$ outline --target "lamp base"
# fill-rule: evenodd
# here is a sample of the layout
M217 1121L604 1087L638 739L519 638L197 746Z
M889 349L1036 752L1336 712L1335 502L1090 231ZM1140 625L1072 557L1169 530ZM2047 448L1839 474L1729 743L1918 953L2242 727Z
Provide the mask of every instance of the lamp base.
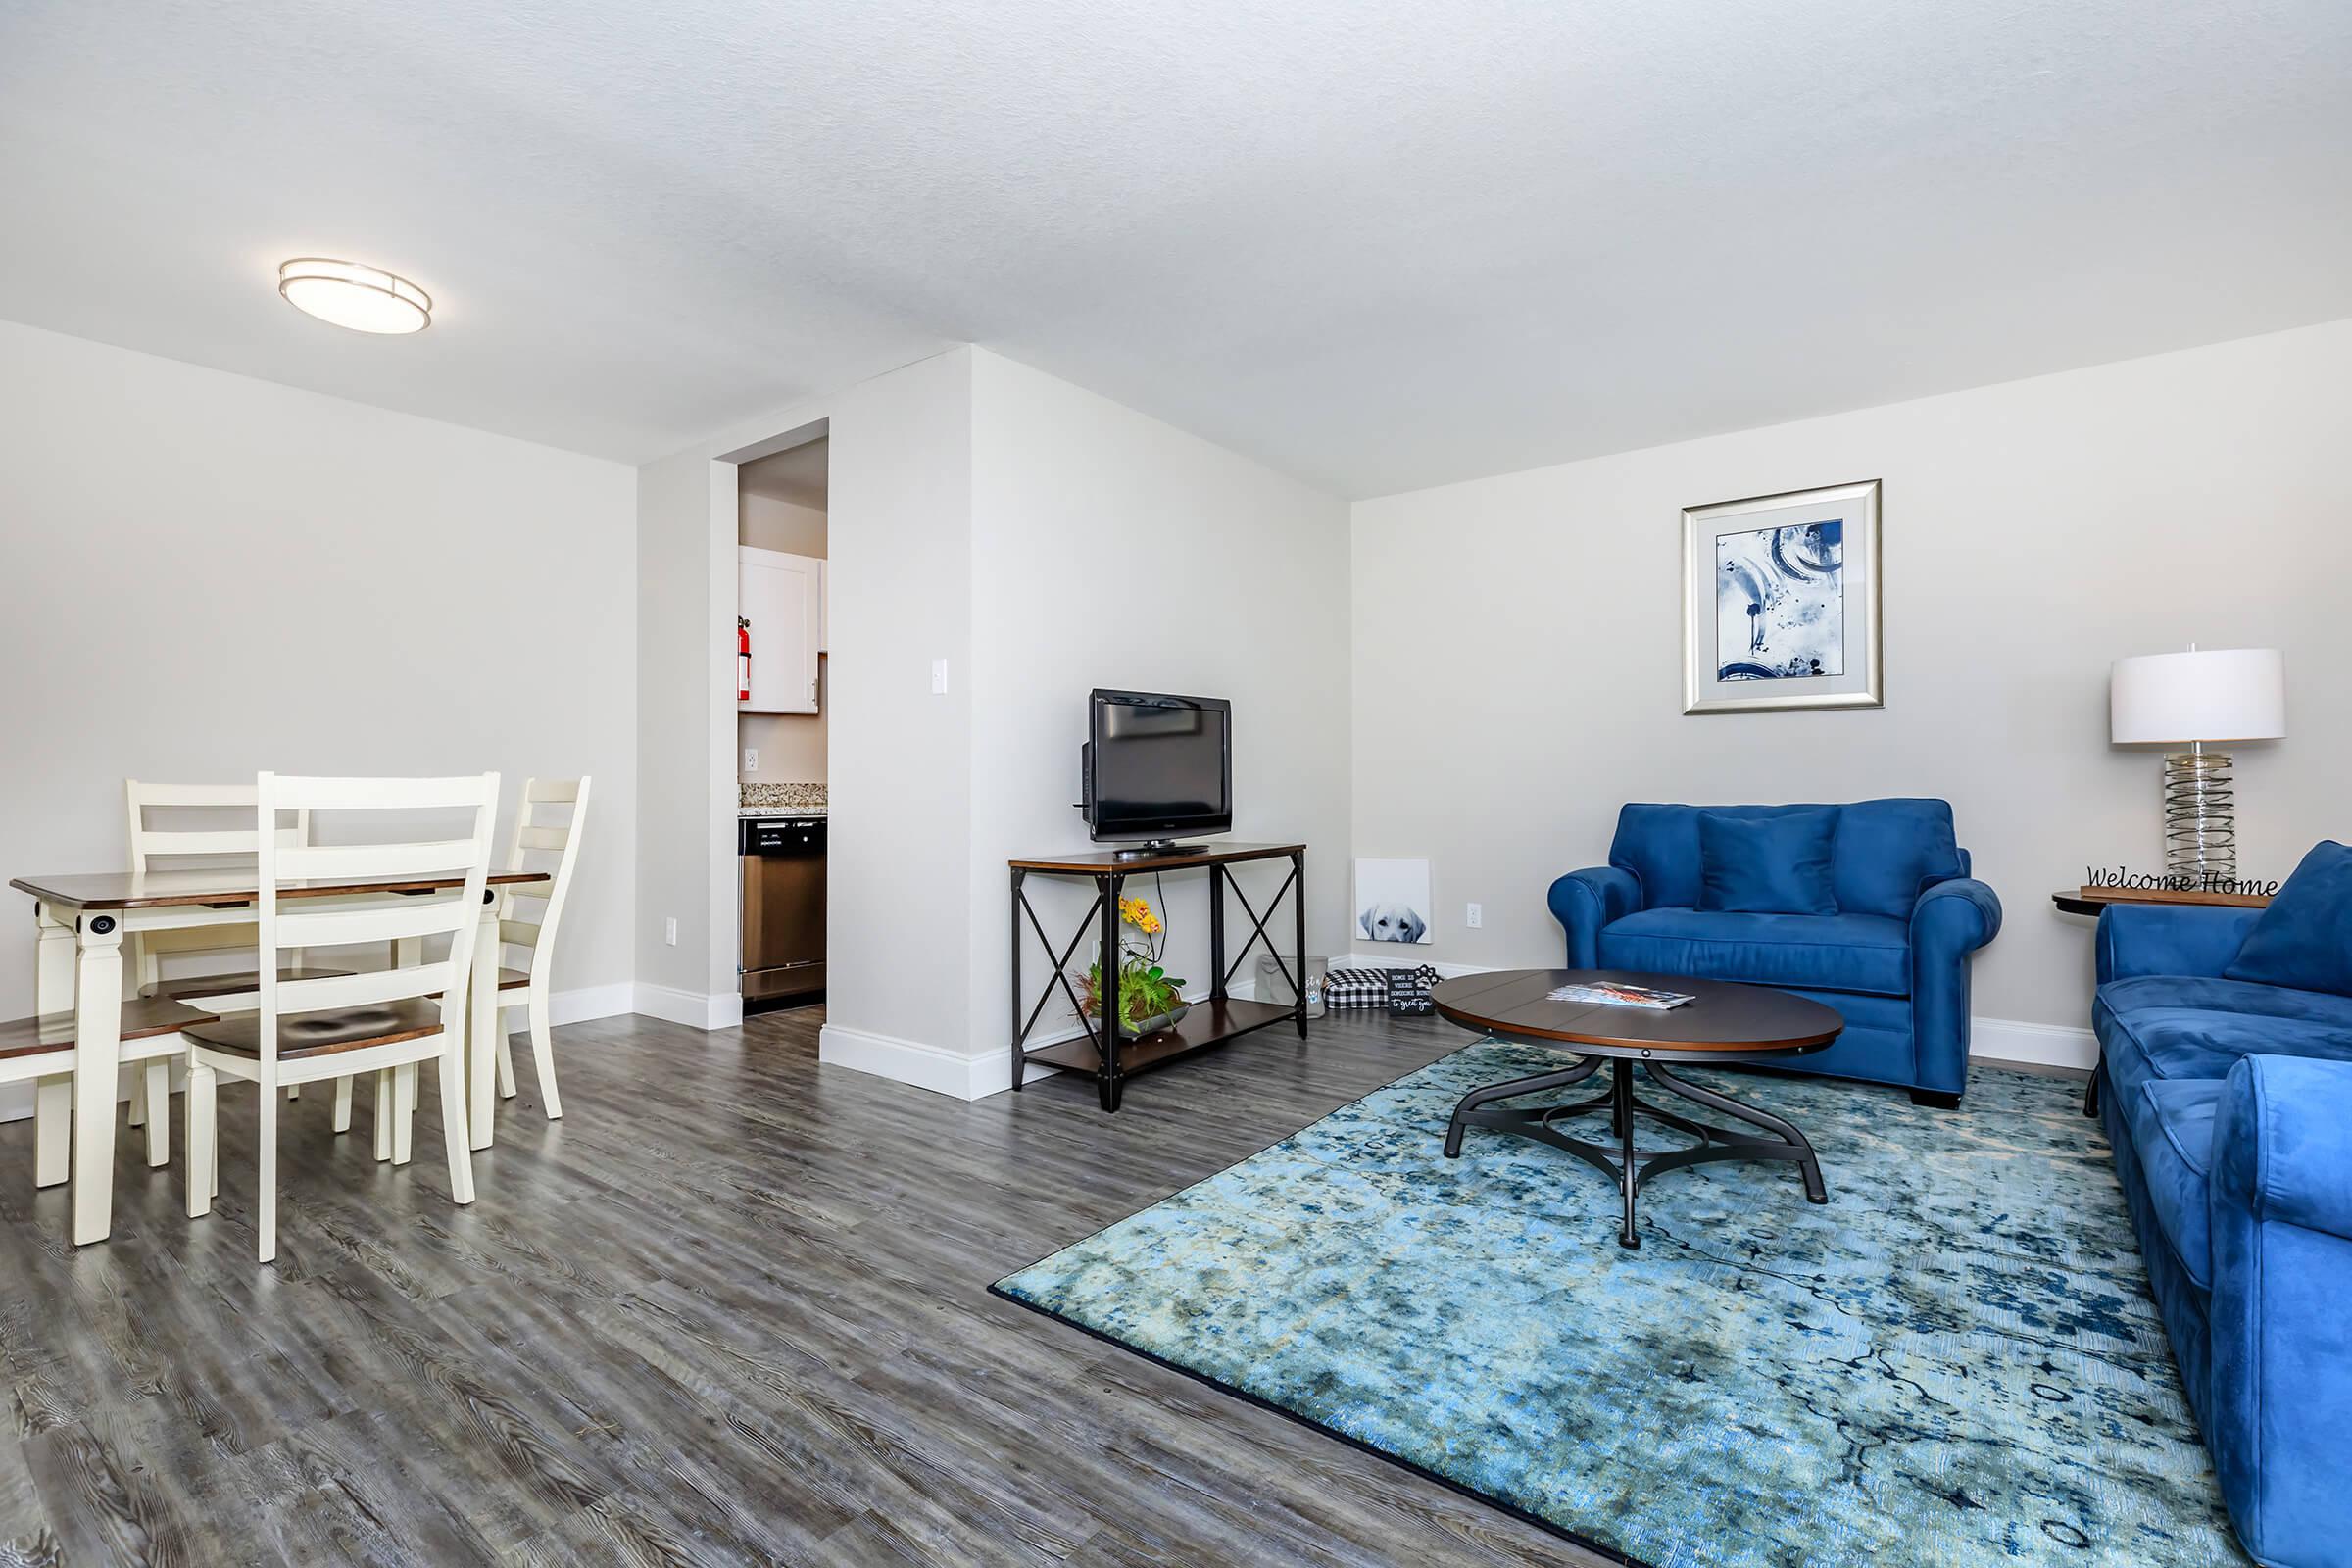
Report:
M2235 879L2234 796L2230 753L2221 750L2208 750L2199 742L2190 752L2169 755L2164 763L2164 805L2167 876L2187 879L2191 887Z

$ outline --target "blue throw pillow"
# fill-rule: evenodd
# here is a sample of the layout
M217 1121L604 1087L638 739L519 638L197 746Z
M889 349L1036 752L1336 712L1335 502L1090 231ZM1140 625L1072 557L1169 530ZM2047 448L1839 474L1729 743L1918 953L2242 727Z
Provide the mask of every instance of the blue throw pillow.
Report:
M2325 840L2309 852L2253 927L2232 963L2224 972L2228 979L2340 995L2352 995L2352 847Z
M1769 816L1738 816L1703 810L1698 817L1702 878L1697 908L1708 911L1829 914L1837 912L1832 877L1832 848L1838 817L1835 809L1793 810Z

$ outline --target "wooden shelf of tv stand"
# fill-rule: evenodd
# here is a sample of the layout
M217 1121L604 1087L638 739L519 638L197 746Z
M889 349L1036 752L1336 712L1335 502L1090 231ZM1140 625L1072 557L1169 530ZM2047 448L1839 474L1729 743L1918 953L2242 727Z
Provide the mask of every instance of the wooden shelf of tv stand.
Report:
M1172 1059L1221 1044L1268 1025L1292 1021L1296 1016L1295 1006L1232 998L1200 1002L1175 1026L1119 1042L1119 1068L1122 1077L1144 1072ZM1028 1061L1094 1075L1101 1070L1098 1043L1090 1036L1029 1049L1025 1054Z

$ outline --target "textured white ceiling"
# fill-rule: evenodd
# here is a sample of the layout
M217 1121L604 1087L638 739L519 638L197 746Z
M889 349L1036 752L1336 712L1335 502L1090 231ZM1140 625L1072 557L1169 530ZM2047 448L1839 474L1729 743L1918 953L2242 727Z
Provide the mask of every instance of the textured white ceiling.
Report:
M1372 494L2352 315L2352 5L2342 0L1796 0L1738 6L1719 0L11 0L0 8L0 316L631 462L666 453L731 422L966 339L998 349L1349 495ZM311 322L273 297L274 263L321 252L411 274L440 302L436 326L416 338L372 341Z

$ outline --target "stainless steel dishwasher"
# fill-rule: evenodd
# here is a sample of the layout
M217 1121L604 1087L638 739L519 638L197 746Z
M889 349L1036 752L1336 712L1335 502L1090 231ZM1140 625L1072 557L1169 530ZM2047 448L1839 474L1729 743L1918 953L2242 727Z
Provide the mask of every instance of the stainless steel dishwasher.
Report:
M741 993L746 1004L782 1001L810 1002L821 1000L824 984L825 955L827 821L824 817L780 815L743 818L739 825L742 951Z

